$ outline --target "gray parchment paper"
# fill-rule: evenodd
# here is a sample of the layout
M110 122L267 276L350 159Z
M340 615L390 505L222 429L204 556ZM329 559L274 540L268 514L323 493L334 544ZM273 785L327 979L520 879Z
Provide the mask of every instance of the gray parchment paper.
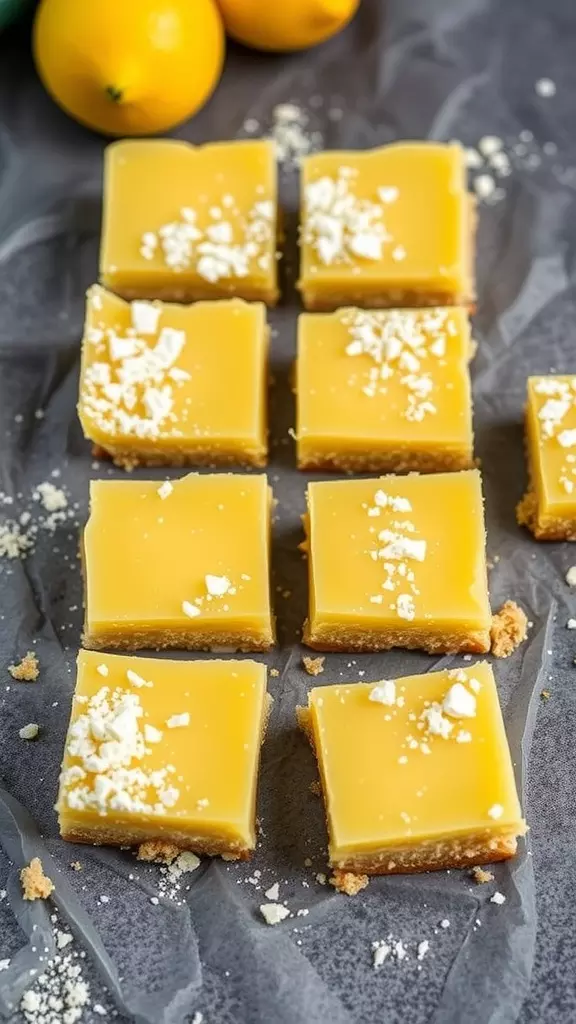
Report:
M493 607L509 596L523 604L533 624L528 642L508 661L495 665L506 723L531 831L516 860L494 870L504 906L488 902L495 886L476 886L461 872L376 879L362 895L350 900L314 879L325 867L322 804L307 788L315 776L314 758L294 725L294 708L312 682L300 665L299 629L305 615L306 569L298 550L306 478L295 471L290 429L295 421L289 374L295 348L295 235L296 173L281 174L288 231L283 304L273 314L270 477L280 508L274 534L274 590L281 643L267 661L280 672L269 684L276 700L262 762L259 812L263 830L256 858L249 867L206 862L188 879L179 904L162 897L155 906L159 868L136 864L129 852L66 846L58 837L53 807L81 624L81 584L76 555L90 477L118 472L93 462L75 416L84 289L96 279L103 141L70 122L46 97L31 68L26 31L0 39L0 488L15 500L0 516L22 511L33 486L49 478L65 487L76 516L52 537L41 531L34 552L23 562L0 562L0 885L9 891L0 905L0 957L13 957L9 969L0 974L0 1017L8 1018L37 963L38 947L54 948L48 907L21 901L16 871L36 852L55 883L59 913L85 951L93 998L124 1019L153 1024L178 1024L200 1012L206 1024L366 1024L381 1022L494 1024L576 1020L576 885L575 770L576 646L565 624L576 612L576 598L563 579L576 554L571 545L538 545L515 525L514 507L525 486L521 418L528 372L575 372L576 144L574 140L576 9L570 0L389 0L365 0L358 16L342 35L311 53L289 57L259 56L231 47L225 76L209 106L177 135L196 142L241 136L248 116L267 128L275 103L293 101L310 111L310 128L323 134L326 147L364 148L399 138L459 138L471 146L488 133L519 149L501 201L481 208L478 242L479 301L474 330L480 346L473 366L477 452L484 472ZM395 652L379 656L330 656L321 682L392 677L437 666L428 656ZM294 915L276 928L265 927L256 909L275 880ZM410 958L373 971L370 943L391 934L406 944ZM4 668L31 647L37 651L43 672L37 685L14 684ZM17 730L29 721L41 723L41 736L35 744L20 741ZM534 86L542 76L554 79L557 94L543 99ZM539 148L536 160L521 160L527 131ZM429 939L430 953L418 963L415 945ZM83 872L69 869L79 858Z

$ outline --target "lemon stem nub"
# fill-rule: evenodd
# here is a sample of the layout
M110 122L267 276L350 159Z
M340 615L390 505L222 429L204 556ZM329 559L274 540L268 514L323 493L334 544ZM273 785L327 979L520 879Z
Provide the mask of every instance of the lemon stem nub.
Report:
M123 90L111 85L106 87L106 95L115 103L120 103L123 98Z

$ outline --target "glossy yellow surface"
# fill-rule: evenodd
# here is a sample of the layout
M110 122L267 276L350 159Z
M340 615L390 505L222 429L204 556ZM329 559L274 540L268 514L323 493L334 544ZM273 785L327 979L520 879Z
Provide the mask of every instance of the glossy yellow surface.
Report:
M377 305L416 305L441 304L465 302L473 299L471 198L467 192L463 151L459 145L421 142L402 142L366 152L330 151L312 155L302 160L302 239L300 284L306 308L329 309L346 303L367 306L386 295L391 301L376 301Z
M178 140L126 141L108 145L105 156L103 227L100 264L100 282L124 297L163 298L187 301L191 299L234 296L274 303L278 297L276 266L277 181L274 145L269 140L224 142L197 147Z
M529 377L528 383L527 434L532 481L538 504L538 517L544 521L551 518L570 520L576 519L576 377L566 376Z
M332 314L304 314L299 317L297 377L297 453L301 466L350 462L353 469L385 462L387 469L412 468L468 468L472 459L472 411L468 363L470 355L470 325L463 308L431 309L418 310L390 310L368 311L347 308Z
M232 299L184 305L140 302L128 303L96 285L88 291L78 411L85 435L114 456L135 461L235 462L262 465L266 457L266 383L268 340L265 305Z
M331 862L352 853L362 853L434 839L438 840L475 834L485 829L495 832L524 831L512 766L492 670L485 662L464 670L438 672L395 680L396 702L389 706L369 699L376 683L331 685L313 689L309 695L311 720L327 806ZM421 715L435 703L440 705L457 679L476 700L475 717L447 719L452 727L448 738L430 733Z
M114 842L173 837L183 847L216 852L220 844L247 851L255 846L255 800L260 748L266 709L266 666L253 661L172 661L121 656L81 651L69 733L66 740L57 808L64 837L81 833L84 841L98 841L100 831L105 830ZM125 745L123 751L110 750L110 741ZM116 756L116 766L110 763L111 756ZM138 782L137 770L144 774Z
M202 475L190 474L171 482L172 490L167 495L161 481L93 481L91 485L91 510L84 536L84 556L86 611L85 624L86 646L104 645L104 641L125 646L183 646L189 648L230 644L249 649L271 646L272 626L269 593L269 533L270 493L265 475ZM212 576L221 581L222 595L218 596L209 591Z
M475 470L458 473L310 483L308 490L310 602L309 628L312 634L331 631L334 636L349 629L370 631L398 631L430 638L448 633L457 635L489 629L491 617L488 599L484 548L485 534L480 474Z

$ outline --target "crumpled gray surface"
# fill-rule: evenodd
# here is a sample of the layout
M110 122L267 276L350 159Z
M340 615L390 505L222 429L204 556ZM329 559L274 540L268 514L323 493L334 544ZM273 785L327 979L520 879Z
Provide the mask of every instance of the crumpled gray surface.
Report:
M280 645L267 661L280 672L269 684L275 703L262 761L259 814L263 828L256 857L248 867L208 861L186 879L180 904L165 898L149 902L158 891L158 867L137 864L129 852L69 846L59 841L53 808L81 626L81 584L76 555L90 477L117 472L94 464L75 417L84 289L96 279L103 141L69 121L44 94L31 69L26 35L6 35L0 45L0 489L14 497L14 507L0 509L0 518L22 510L34 485L48 478L66 487L75 516L51 537L41 531L34 552L23 562L0 562L0 885L9 890L0 907L0 957L12 957L11 967L0 975L0 1017L8 1018L36 964L40 943L54 949L48 907L20 900L17 870L37 852L56 885L57 912L86 950L93 1000L141 1024L177 1024L201 1012L206 1024L371 1024L376 1021L442 1024L573 1021L576 1015L575 955L576 865L574 713L576 709L575 643L564 625L576 612L576 599L563 579L576 554L570 544L537 544L515 524L514 508L525 482L521 419L527 373L576 371L574 263L576 233L574 116L576 11L569 0L364 1L359 15L341 36L310 53L278 58L232 48L223 81L206 109L176 135L195 141L242 136L245 117L269 127L275 103L294 101L310 112L310 130L323 132L326 147L364 148L400 138L459 138L469 145L488 133L516 141L525 130L558 154L531 167L515 166L502 201L481 210L478 240L479 304L474 326L479 349L473 366L476 444L484 475L493 607L512 597L525 607L532 624L529 641L510 659L495 665L514 762L531 831L516 860L495 867L496 885L477 886L462 872L376 879L354 900L316 883L315 874L326 870L322 804L307 788L316 775L312 753L294 725L294 709L313 682L301 668L298 634L305 614L306 568L297 549L306 478L294 470L294 448L287 432L295 420L289 377L295 347L296 174L280 175L288 230L283 303L273 314L270 478L280 507L274 535L273 579ZM329 656L322 682L392 677L461 662L398 651L376 656ZM265 926L256 909L275 880L294 916L275 928ZM371 943L390 934L406 943L410 958L373 971ZM43 670L38 684L15 684L3 668L33 646ZM17 729L31 720L42 725L38 742L23 743ZM539 77L555 79L557 95L545 100L533 88ZM429 939L429 954L419 963L415 944ZM488 902L496 886L507 898L503 907ZM338 121L327 116L334 106L344 112Z

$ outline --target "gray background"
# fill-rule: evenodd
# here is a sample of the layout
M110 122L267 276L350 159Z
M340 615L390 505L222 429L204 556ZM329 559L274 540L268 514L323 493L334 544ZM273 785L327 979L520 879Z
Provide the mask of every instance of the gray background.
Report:
M26 943L33 925L50 935L46 906L25 907L19 897L16 868L38 851L57 885L59 911L88 949L93 998L139 1021L179 1023L199 1009L208 1024L443 1022L574 1021L576 1014L575 956L576 866L574 778L575 642L564 626L576 607L563 575L576 558L570 545L538 545L515 525L514 507L524 488L522 409L528 372L575 371L574 326L576 10L568 0L509 0L502 2L366 2L345 33L311 53L289 57L256 56L232 47L222 82L207 108L176 135L195 141L241 136L244 118L254 117L267 129L275 103L294 101L311 111L311 129L323 132L326 147L363 148L405 137L458 138L473 146L483 134L499 134L511 147L524 129L558 146L558 155L529 168L518 158L502 201L481 211L478 242L479 303L474 328L480 347L473 367L477 455L482 459L487 515L493 605L510 596L524 605L533 624L529 641L513 658L496 666L506 722L531 831L515 862L496 868L497 886L508 898L501 908L487 902L494 886L474 886L463 872L379 879L352 901L314 883L314 873L325 870L322 808L307 787L316 774L311 753L295 728L293 713L312 681L301 670L297 639L305 611L305 566L297 549L306 478L296 472L289 430L295 420L288 376L295 346L295 173L281 175L288 234L283 303L273 314L270 477L280 506L274 536L274 586L281 644L267 661L281 672L269 685L276 699L262 764L259 811L264 832L251 867L206 863L189 879L183 905L149 899L158 889L158 868L136 867L130 853L65 846L58 838L53 807L81 624L81 586L76 554L90 477L110 473L105 464L95 469L75 416L84 289L96 279L103 141L69 121L44 94L30 65L26 32L6 34L0 42L0 488L16 500L0 516L28 507L31 489L58 468L75 516L52 537L41 534L34 554L22 563L0 562L0 667L35 645L43 671L38 685L18 685L0 668L0 886L8 885L9 899L0 903L0 957L16 956L9 971L0 975L0 1017L23 989L36 955ZM330 656L320 682L391 677L437 666L427 656L395 652L375 657ZM291 911L308 907L309 915L267 929L256 912L265 888L278 879ZM410 960L372 971L370 943L391 933L409 946ZM38 743L22 743L16 731L29 720L43 726ZM543 101L533 87L543 75L556 80L557 96ZM428 957L418 966L413 949L423 937L432 943ZM260 869L262 890L244 880ZM68 868L77 856L85 867L78 875ZM326 113L335 106L345 113L336 123Z

